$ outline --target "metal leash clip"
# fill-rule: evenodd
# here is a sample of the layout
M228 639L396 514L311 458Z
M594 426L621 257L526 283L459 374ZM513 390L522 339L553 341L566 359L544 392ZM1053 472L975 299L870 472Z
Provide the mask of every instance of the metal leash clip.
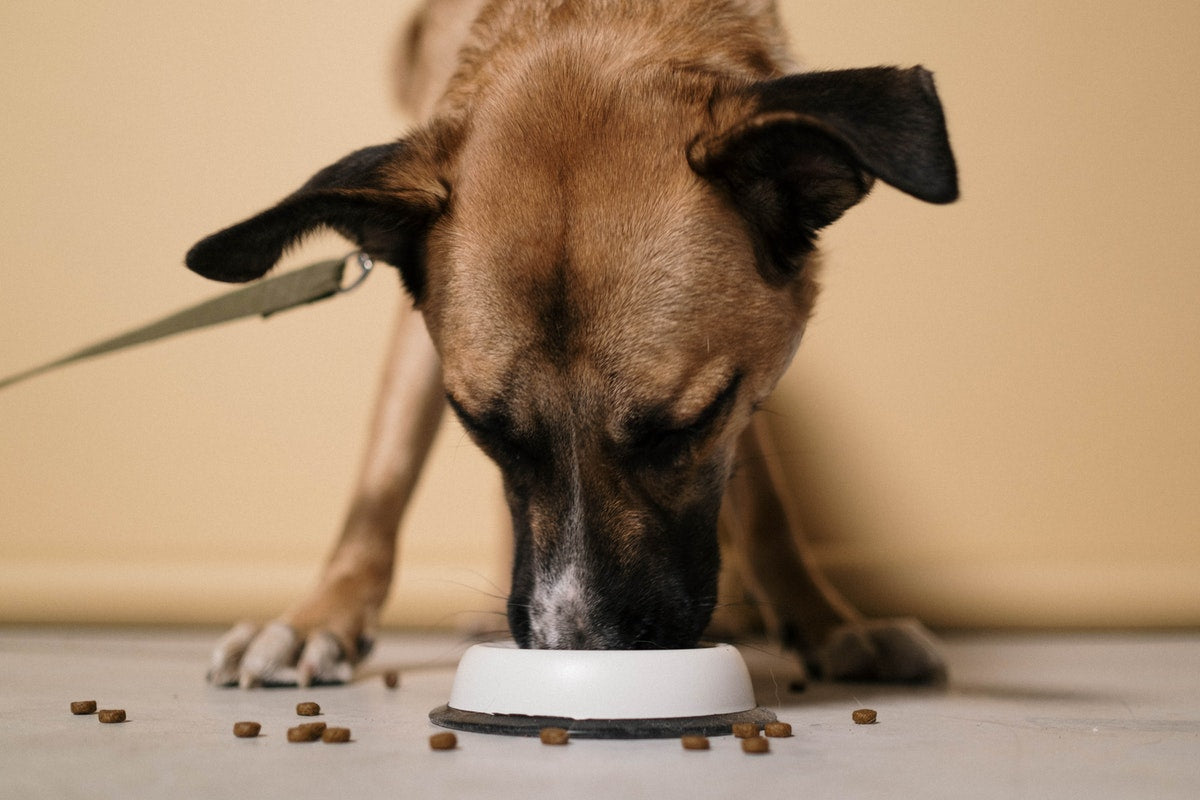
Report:
M369 255L362 251L357 251L347 255L344 260L348 259L352 256L357 256L357 263L361 271L349 284L339 288L339 293L346 293L351 291L357 287L365 281L372 271L374 267L374 261Z

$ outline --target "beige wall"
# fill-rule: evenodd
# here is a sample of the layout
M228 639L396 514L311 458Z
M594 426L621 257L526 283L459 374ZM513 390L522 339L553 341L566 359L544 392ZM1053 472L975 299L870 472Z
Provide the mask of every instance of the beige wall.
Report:
M883 187L827 234L826 290L804 347L774 402L787 463L824 561L849 595L875 613L917 613L940 625L1194 625L1200 623L1200 268L1200 91L1200 5L1162 2L818 2L786 3L785 14L798 53L812 67L923 63L936 71L961 167L963 201L933 209ZM178 266L193 239L272 202L333 157L398 135L405 123L389 105L386 66L405 3L228 2L217 4L10 2L0 5L0 102L5 143L0 172L0 372L13 371L219 291ZM251 321L106 358L0 393L0 621L214 621L275 613L310 583L337 527L355 470L377 367L399 290L385 273L347 299L262 322ZM394 623L503 625L493 612L506 577L494 474L457 429L447 429L405 529L402 573L387 618ZM348 249L326 237L289 259L293 265Z

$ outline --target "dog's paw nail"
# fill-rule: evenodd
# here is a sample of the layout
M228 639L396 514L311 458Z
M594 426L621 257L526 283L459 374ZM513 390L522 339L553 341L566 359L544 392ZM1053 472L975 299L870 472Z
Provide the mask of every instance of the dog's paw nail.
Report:
M345 659L345 652L339 640L331 633L322 631L310 635L305 644L298 663L297 670L308 682L331 683L346 683L353 671Z
M247 647L241 661L239 671L239 683L245 688L260 685L286 685L290 682L294 683L295 677L290 667L295 661L299 643L296 633L290 626L282 623L273 623L262 630Z
M224 634L214 646L207 675L208 682L216 686L236 686L239 682L239 670L247 650L259 631L259 626L249 622L241 622Z
M307 688L311 686L313 681L313 670L311 665L302 663L297 667L296 674L296 685L300 688Z
M271 675L263 677L262 685L266 687L290 687L299 686L299 677L298 672L294 667L286 666L277 668Z

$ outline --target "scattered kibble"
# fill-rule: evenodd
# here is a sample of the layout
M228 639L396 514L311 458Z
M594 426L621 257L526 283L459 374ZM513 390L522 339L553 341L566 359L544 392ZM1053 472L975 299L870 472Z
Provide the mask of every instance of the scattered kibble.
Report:
M287 741L296 743L313 741L314 739L310 731L300 727L292 727L287 730Z
M233 726L233 732L236 737L241 738L254 738L258 736L261 730L261 724L257 722L246 721L236 722Z
M399 673L394 670L389 670L384 673L383 678L386 687L390 689L395 689L399 684Z
M769 742L766 738L757 736L742 739L742 748L744 752L756 754L765 753L769 752Z
M874 724L877 720L877 714L875 710L865 708L852 711L852 718L854 723L863 725L868 724Z
M351 738L351 732L349 728L341 727L327 727L323 732L321 736L321 740L326 743L343 743L350 742Z
M98 718L100 723L118 723L125 722L127 718L126 713L124 709L103 709L98 711Z
M683 748L687 750L706 750L710 749L710 744L707 737L700 735L686 735L681 737L681 743Z
M456 748L457 744L457 740L455 734L450 732L440 732L430 736L429 741L431 749L436 750L451 750Z
M83 715L95 713L97 709L97 704L95 700L88 700L86 701L77 701L71 702L70 707L71 713L77 715Z
M789 723L776 721L774 722L769 722L764 725L764 732L767 737L780 738L784 738L792 736L792 727Z
M564 745L568 743L569 739L569 734L566 729L554 727L547 727L540 730L539 735L541 742L548 745Z
M296 705L296 714L303 716L315 716L321 714L320 706L314 702L303 702Z
M288 729L287 736L289 742L310 742L315 741L321 738L326 728L325 723L318 722L299 725Z
M732 726L732 732L735 737L745 739L758 736L758 726L754 723L734 723Z

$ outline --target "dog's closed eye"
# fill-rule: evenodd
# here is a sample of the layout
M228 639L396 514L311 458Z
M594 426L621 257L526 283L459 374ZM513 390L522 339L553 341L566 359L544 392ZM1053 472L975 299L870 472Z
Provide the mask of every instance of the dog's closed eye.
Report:
M654 462L668 462L680 457L711 434L718 422L727 416L734 403L742 378L741 373L735 373L716 396L696 415L683 421L672 421L666 409L656 409L639 417L629 428L630 433L629 442L632 450Z
M500 414L495 413L477 414L470 412L453 395L446 393L446 398L449 405L465 429L476 438L490 441L507 437L510 426Z
M446 400L465 430L489 457L503 465L514 465L516 461L529 465L536 461L536 448L533 443L517 433L510 419L503 412L491 411L484 413L471 413L453 395L446 393Z

